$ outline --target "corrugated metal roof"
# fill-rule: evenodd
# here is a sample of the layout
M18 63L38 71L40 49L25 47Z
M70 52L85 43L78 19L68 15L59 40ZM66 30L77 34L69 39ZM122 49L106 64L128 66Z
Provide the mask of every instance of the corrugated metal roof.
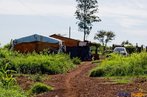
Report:
M29 36L17 39L13 40L13 44L15 45L21 43L35 42L39 41L37 42L41 41L39 42L44 42L56 44L62 44L62 41L58 39L56 39L52 37L48 37L36 34Z

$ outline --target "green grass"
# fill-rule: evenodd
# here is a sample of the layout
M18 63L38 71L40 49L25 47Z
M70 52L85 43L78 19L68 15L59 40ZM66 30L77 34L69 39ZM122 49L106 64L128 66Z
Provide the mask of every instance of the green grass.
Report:
M82 62L81 61L78 57L76 57L72 59L72 62L77 65L78 65Z
M121 77L123 76L118 76L114 77L110 77L109 79L110 79L115 83L121 84L125 84L133 82L133 77L127 76Z
M0 97L27 97L25 93L17 86L16 86L12 88L7 89L3 88L2 87L1 85L0 88Z
M77 58L73 59L70 59L69 55L65 54L51 54L49 55L45 53L36 54L35 52L31 54L23 54L6 49L0 48L0 69L6 68L5 69L5 71L13 70L17 72L17 74L15 74L15 76L23 74L23 75L27 75L28 74L32 76L31 79L36 82L42 82L46 79L50 79L51 78L47 75L50 74L54 74L65 73L72 69L76 67L77 66L73 63L79 64L80 62L81 61ZM0 80L0 97L25 97L29 96L29 95L26 90L25 94L15 83L13 87L7 88L2 87L4 86L3 83L5 81ZM45 85L41 83L37 83L30 89L31 93L36 94L52 90L53 88L49 86ZM4 65L7 64L9 65ZM14 76L9 76L12 77ZM7 82L7 77L6 80ZM5 74L7 74L6 72ZM1 75L0 77L2 77ZM43 76L44 75L46 76ZM18 88L15 88L16 87Z
M139 83L146 82L147 80L147 75L138 75L140 76L136 75L138 76L120 76L106 77L115 83L120 84L126 84L134 82L134 83L139 82Z
M143 53L135 53L129 56L128 57L116 54L112 54L110 58L106 59L99 64L98 65L96 68L91 71L90 76L94 77L107 76L131 76L142 75L146 75L147 73L147 53L145 52L141 52Z
M65 73L70 70L74 68L75 66L73 62L79 62L79 60L77 59L74 61L70 59L69 55L63 54L49 54L51 55L43 54L39 54L35 53L29 54L21 54L17 52L9 51L5 49L0 49L0 67L1 67L5 66L3 64L9 63L9 69L11 69L15 70L19 73L26 74L33 74L37 73L46 74L54 74Z
M53 87L47 85L39 82L35 83L32 87L29 92L30 95L43 93L46 92L54 90L53 89Z

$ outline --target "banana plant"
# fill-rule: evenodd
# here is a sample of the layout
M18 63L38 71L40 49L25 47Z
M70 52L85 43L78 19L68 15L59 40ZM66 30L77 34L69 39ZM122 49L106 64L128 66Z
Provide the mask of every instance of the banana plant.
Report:
M5 66L0 69L0 81L3 87L7 89L8 89L15 84L16 80L13 76L14 72L15 73L17 72L13 70L9 70L8 68L8 64L5 65Z

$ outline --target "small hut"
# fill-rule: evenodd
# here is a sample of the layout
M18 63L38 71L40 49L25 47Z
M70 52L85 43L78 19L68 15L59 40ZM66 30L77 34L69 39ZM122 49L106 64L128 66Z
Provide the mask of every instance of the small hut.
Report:
M49 37L51 37L61 40L62 40L64 46L62 47L65 47L66 51L65 49L65 53L71 54L70 55L71 58L78 57L82 60L91 60L90 49L89 42L86 42L70 38L65 37L58 35L54 34Z
M34 52L39 52L44 50L45 49L55 50L53 51L57 50L57 51L61 49L62 47L62 41L58 39L56 39L52 37L46 37L41 35L35 34L30 36L29 36L13 40L13 42L12 46L13 50L18 51L22 53L26 53L36 51Z

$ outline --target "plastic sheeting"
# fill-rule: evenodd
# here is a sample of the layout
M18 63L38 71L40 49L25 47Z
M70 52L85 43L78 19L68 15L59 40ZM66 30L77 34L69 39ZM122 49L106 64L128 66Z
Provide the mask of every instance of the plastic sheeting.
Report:
M35 42L44 42L56 44L62 45L62 41L61 40L50 37L43 36L41 35L36 34L29 36L17 39L13 40L13 45L19 44L22 43Z

